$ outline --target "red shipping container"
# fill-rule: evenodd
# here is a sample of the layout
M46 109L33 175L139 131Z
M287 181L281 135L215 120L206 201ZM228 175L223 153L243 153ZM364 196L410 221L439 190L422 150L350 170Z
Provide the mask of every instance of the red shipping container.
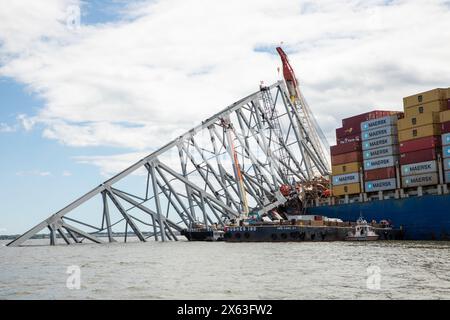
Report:
M422 150L413 152L405 153L400 154L400 165L404 165L408 164L424 162L429 161L436 160L438 156L442 151L442 149L438 150L440 149L431 148L431 149Z
M361 129L360 124L358 127L342 128L337 128L336 131L336 138L339 139L346 138L344 137L350 136L361 133Z
M441 124L441 133L443 133L441 134L450 133L450 122L445 122Z
M352 141L354 142L350 142L336 145L337 146L331 146L330 149L331 155L333 156L337 155L356 151L360 151L362 150L362 146L360 141Z
M373 170L365 171L364 173L364 177L365 181L370 181L386 179L391 179L396 177L396 171L395 167L389 167L387 168L382 168Z
M360 142L361 140L361 135L359 134L353 134L355 135L350 135L343 138L337 139L337 144L344 144L354 142Z
M354 152L347 153L334 156L331 157L331 159L332 165L336 165L354 162L362 162L363 158L362 153L358 151Z
M431 137L426 137L417 139L400 142L399 147L399 152L402 153L407 153L434 148L438 148L442 146L442 140L440 136L429 136Z
M351 117L342 120L342 127L345 128L351 128L351 127L355 128L360 127L360 126L362 122L387 116L392 115L397 113L399 112L393 111L386 111L376 110L370 112Z

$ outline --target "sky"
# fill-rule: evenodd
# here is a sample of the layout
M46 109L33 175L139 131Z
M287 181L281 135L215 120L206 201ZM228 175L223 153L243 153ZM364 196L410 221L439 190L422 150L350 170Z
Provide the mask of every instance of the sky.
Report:
M434 88L450 86L450 1L434 0L387 1L369 0L316 1L268 0L247 1L235 0L221 1L193 0L137 1L18 0L1 2L0 25L0 234L22 233L117 172L239 99L258 90L261 81L270 84L280 79L277 69L281 64L274 48L282 43L296 72L301 88L323 131L332 145L340 119L373 109L402 110L402 97Z

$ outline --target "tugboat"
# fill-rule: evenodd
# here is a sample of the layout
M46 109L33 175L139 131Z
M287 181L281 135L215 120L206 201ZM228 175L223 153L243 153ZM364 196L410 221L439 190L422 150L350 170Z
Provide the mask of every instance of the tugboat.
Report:
M361 217L357 220L357 221L356 225L352 231L350 231L345 239L347 241L375 241L379 239L379 235L375 232L373 227L367 223L368 222ZM387 227L385 231L389 230L388 229Z

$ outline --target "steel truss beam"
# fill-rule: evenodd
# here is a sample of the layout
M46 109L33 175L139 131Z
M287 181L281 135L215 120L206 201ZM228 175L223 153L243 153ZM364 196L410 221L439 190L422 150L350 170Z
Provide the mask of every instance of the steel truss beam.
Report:
M322 175L329 171L326 159L323 159L323 150L319 150L315 142L318 138L309 136L309 124L304 121L303 106L292 105L284 82L280 81L242 99L209 118L196 127L130 166L57 212L8 244L10 246L19 246L42 231L49 230L49 241L51 245L81 243L87 241L98 243L122 241L178 240L177 234L194 223L201 222L208 226L216 223L224 226L226 221L240 217L245 204L249 206L250 212L263 212L285 200L278 192L280 184L310 179L314 175ZM237 180L231 149L232 145L239 160L242 182ZM136 191L136 179L144 179L142 190ZM84 206L92 203L100 207L95 210Z

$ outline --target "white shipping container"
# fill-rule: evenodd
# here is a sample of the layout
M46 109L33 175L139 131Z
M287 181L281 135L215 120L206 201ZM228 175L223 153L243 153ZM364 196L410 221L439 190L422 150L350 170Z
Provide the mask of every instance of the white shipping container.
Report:
M333 185L337 186L338 185L343 185L347 184L358 183L360 180L359 173L357 172L353 173L346 174L333 176Z
M398 145L390 145L392 146L388 146L369 150L364 151L363 154L363 159L366 160L374 158L396 155L400 154L399 153L399 150Z
M383 147L391 145L395 145L398 144L398 136L396 135L390 135L392 136L388 136L375 139L369 140L362 142L362 147L363 151L369 150L371 149Z
M367 160L364 161L364 170L367 170L365 171L395 166L397 159L398 161L398 156L386 156L388 157L383 157Z
M365 192L375 192L380 191L391 190L396 189L396 180L397 179L394 178L390 179L386 179L373 181L369 181L365 183Z
M388 126L384 127L378 128L364 132L361 135L362 141L374 139L383 137L387 136L396 135L397 133L397 126Z
M449 158L450 156L450 145L446 146L445 145L442 149L442 157L445 158Z
M432 185L436 185L438 182L438 174L436 173L427 173L429 174L415 175L404 177L402 179L402 185L404 188L413 187Z
M445 133L447 134L443 134L442 137L442 144L443 146L450 145L450 133Z
M361 130L362 132L373 129L388 126L393 126L397 124L398 119L397 115L392 115L394 116L388 116L381 118L371 120L367 121L361 123Z
M433 160L434 161L429 161L411 164L401 166L401 170L402 176L406 176L413 175L429 173L437 172L438 171L437 162Z
M450 158L445 158L443 162L444 162L444 170L450 170Z

